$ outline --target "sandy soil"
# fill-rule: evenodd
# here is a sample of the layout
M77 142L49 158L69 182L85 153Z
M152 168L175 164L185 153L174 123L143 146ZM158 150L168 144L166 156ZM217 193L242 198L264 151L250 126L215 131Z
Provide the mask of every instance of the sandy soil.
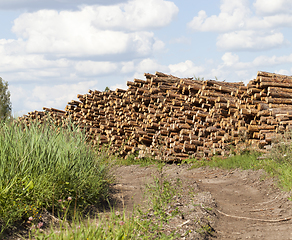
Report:
M179 178L182 184L179 190L180 194L174 197L174 204L168 208L170 213L174 208L178 208L180 213L167 224L164 227L165 232L175 231L183 235L182 239L265 239L269 240L282 239L280 240L292 239L292 202L288 199L291 194L280 190L272 179L262 177L266 174L262 171L242 170L228 170L204 168L192 169L188 166L184 165L179 166L175 165L168 165L164 166L163 171L159 172L156 167L142 167L134 165L132 166L122 166L113 168L113 173L116 178L116 184L113 186L115 190L113 196L117 203L117 207L131 212L134 205L149 206L142 195L145 190L145 184L153 182L154 176L162 178L174 183ZM149 218L152 217L150 213Z

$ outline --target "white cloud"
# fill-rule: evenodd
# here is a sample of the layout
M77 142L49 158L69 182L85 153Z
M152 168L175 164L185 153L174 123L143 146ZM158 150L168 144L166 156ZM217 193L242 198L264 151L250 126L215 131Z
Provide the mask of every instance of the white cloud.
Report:
M227 11L225 6L230 1L233 3L237 3L237 1L225 0L221 7L221 11L218 16L214 15L208 17L205 11L201 10L198 14L198 16L195 16L192 21L187 24L192 29L196 31L209 31L222 33L227 32L249 30L264 30L269 31L279 27L292 27L292 15L286 13L286 11L271 15L262 17L252 14L252 12L249 8L247 3L239 5L229 4L234 7L232 7ZM247 2L242 0L238 2Z
M282 33L278 32L263 32L248 30L246 31L236 31L219 35L216 44L219 49L231 51L236 50L261 50L268 49L276 47L283 45L284 41L284 37Z
M145 73L150 73L154 74L157 71L173 75L179 77L194 77L194 75L203 77L204 71L206 70L205 67L195 65L191 60L187 60L184 62L182 62L175 64L164 65L159 63L157 60L153 59L147 58L135 64L134 65L136 71L133 76L133 78L145 79L144 74Z
M192 61L188 60L184 61L186 62L182 62L175 64L171 64L169 65L170 73L173 75L181 77L194 77L194 75L198 77L199 76L205 71L204 67L200 66L196 66Z
M94 88L98 83L98 81L91 81L87 82L81 82L74 84L57 84L52 86L44 85L40 86L36 86L32 91L32 93L31 97L37 101L35 102L39 102L46 103L47 108L48 107L53 106L56 106L64 109L67 102L72 100L73 99L77 99L77 94L82 94L87 93L90 88Z
M157 60L151 58L147 58L140 61L136 61L128 62L125 68L125 64L121 70L123 71L123 69L125 73L129 73L131 68L132 69L134 73L129 79L131 81L135 78L141 79L145 79L144 73L150 73L154 74L157 71L168 73L169 73L169 69L168 66L160 64ZM129 71L125 71L126 69L129 70Z
M227 66L231 66L238 62L239 62L239 56L235 54L230 53L232 52L229 52L225 53L222 57L222 59L225 65Z
M269 66L267 67L279 65L281 64L292 63L292 54L289 55L279 56L280 57L274 56L264 56L264 55L256 57L253 61L253 64L256 66Z
M162 71L166 72L169 71L168 67L160 64L156 60L148 58L143 60L138 64L137 64L136 68L136 72L143 73L147 72L148 73L154 73L156 71Z
M250 61L244 62L241 61L239 55L230 52L226 52L221 58L223 62L216 66L216 65L209 66L209 68L204 71L204 76L213 78L211 77L217 76L219 80L225 80L233 82L243 81L246 85L251 79L255 78L256 74L258 70L264 71L280 73L290 75L290 72L292 72L292 69L289 71L281 68L282 64L292 64L292 54L288 55L278 56L269 56L265 55L259 56ZM213 73L210 76L209 72ZM210 67L212 69L210 72Z
M161 42L154 38L154 33L143 31L131 32L127 32L97 29L91 24L94 17L94 12L90 12L88 8L76 12L63 11L59 13L54 10L43 10L33 13L26 13L21 15L15 22L13 28L13 32L20 38L25 39L25 50L27 53L50 54L60 57L65 57L95 56L119 54L130 54L136 56L143 56L151 54L153 49L157 50L157 45L161 47Z
M54 88L65 89L60 83L57 87L56 82L68 83L67 87L76 84L81 81L86 85L89 80L102 76L119 73L126 74L135 74L135 62L151 57L153 53L164 49L164 43L155 37L154 33L148 30L152 28L162 27L168 24L176 16L178 9L173 2L161 0L153 0L145 2L140 0L124 1L111 1L112 6L88 5L90 3L102 3L103 1L84 0L82 6L73 11L69 10L60 11L44 9L33 12L27 12L20 15L14 22L13 31L18 39L0 39L0 56L1 76L10 83L14 96L25 91L28 96L34 95L33 99L25 96L21 101L14 97L13 104L15 110L32 108L39 109L41 105L49 105L57 107L62 105L44 99L45 94L38 97L38 91L53 91ZM102 8L108 15L114 7L121 12L121 16L113 15L113 20L108 27L106 22L101 22L101 26L97 24L97 20L101 20L99 14ZM0 9L4 6L9 7L7 2L13 2L19 9L26 4L28 6L41 1L35 0L19 0L4 1L0 0ZM62 2L67 4L71 3L76 7L80 1L55 0L49 1L45 0L41 3L56 5ZM19 85L23 82L27 82L27 86L34 87L34 93L28 88L19 89ZM108 85L113 84L117 81L109 79ZM57 95L52 95L51 98L60 100ZM122 4L112 5L117 2ZM45 83L45 88L40 87ZM103 88L102 82L99 87ZM64 94L63 99L68 95Z
M33 54L26 54L19 52L19 54L14 53L14 50L11 52L7 46L0 43L0 53L1 57L0 58L1 72L4 73L9 72L28 71L32 70L35 71L55 68L59 68L61 70L65 68L70 66L71 62L72 61L66 60L68 59L61 58L54 60L50 60L46 59L43 55ZM1 51L1 47L2 47L6 50ZM16 45L16 50L19 45L17 44ZM17 43L18 42L16 40L15 43Z
M256 0L254 4L253 4L256 9L257 13L261 15L271 15L279 13L292 13L292 4L291 0Z
M253 68L253 64L249 62L241 62L239 57L238 55L231 52L226 52L222 57L221 59L223 60L223 64L219 64L218 67L220 69L230 69L230 71L235 71L240 72L244 71L249 68Z
M105 74L114 72L117 68L117 64L109 62L103 62L85 61L80 61L76 63L76 68L77 72L82 74L84 76L93 76Z
M93 21L93 25L98 28L101 29L126 30L135 31L143 29L156 28L165 26L170 23L177 14L179 10L177 6L173 2L161 0L132 0L127 3L118 5L110 6L97 6L92 10L95 12L96 16Z
M53 85L49 84L35 86L32 88L25 86L10 86L9 89L11 93L11 100L13 103L13 110L15 105L17 107L14 111L15 115L19 116L33 110L42 110L43 107L53 107L59 109L64 109L68 102L74 99L78 100L77 99L77 94L83 94L87 93L89 89L96 89L98 81L86 81L73 84L69 83L65 84L57 84Z
M164 49L164 43L160 40L154 37L154 33L144 30L152 28L162 27L170 23L177 13L178 9L172 2L161 0L152 0L147 2L140 0L133 0L124 4L109 6L85 6L77 11L40 10L36 12L22 14L15 20L12 30L19 39L6 45L18 44L17 48L20 48L21 52L52 55L58 57L74 57L114 55L125 55L135 57L145 57L151 55L153 51ZM113 11L120 13L113 15Z
M201 10L198 14L198 16L195 16L192 21L188 23L188 26L194 30L199 31L208 31L223 32L230 31L243 28L244 26L244 19L248 17L251 13L248 7L248 0L236 0L238 1L230 0L223 0L220 7L221 11L218 16L214 15L208 17L205 11Z
M257 0L254 4L257 13L253 13L249 5L249 0L240 0L236 1L230 0L223 0L220 7L221 12L217 15L207 16L206 12L202 10L193 19L188 25L191 29L198 31L207 31L218 32L217 45L218 48L225 51L244 50L256 51L269 49L279 47L284 45L288 42L280 31L281 26L282 27L292 28L292 16L291 12L292 2L287 0L274 1L270 0ZM256 14L267 13L265 16L260 16ZM287 11L283 9L290 9ZM263 12L260 12L261 8Z

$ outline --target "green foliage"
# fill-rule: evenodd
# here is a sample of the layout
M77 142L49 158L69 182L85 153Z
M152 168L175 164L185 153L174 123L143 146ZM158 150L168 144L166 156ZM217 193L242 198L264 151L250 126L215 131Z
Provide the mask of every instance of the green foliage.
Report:
M12 106L10 100L10 93L8 89L8 82L4 81L0 76L0 120L5 120L10 118L11 116L11 112Z
M60 223L59 228L56 229L51 226L51 229L47 232L40 231L38 228L34 228L31 232L29 239L50 240L56 240L63 239L61 240L82 239L92 240L101 239L113 239L122 240L139 239L143 240L150 239L176 239L173 234L167 235L163 233L161 229L157 226L152 225L148 220L142 219L138 212L136 210L134 214L129 217L126 216L125 212L121 213L112 209L110 213L104 213L100 214L94 219L88 219L87 221L82 219L74 220L70 225L68 224ZM161 231L161 233L157 232Z
M179 194L178 188L179 189L181 188L181 184L180 179L176 179L178 180L173 185L170 181L165 180L161 177L155 177L154 179L154 183L148 185L147 187L147 191L150 202L151 202L153 214L157 217L159 221L161 221L166 222L176 214L179 212L177 211L173 211L171 216L169 216L169 215L165 213L169 205L173 200L174 195Z
M110 181L107 166L87 144L85 144L86 139L82 132L72 125L65 129L57 129L57 127L50 125L31 123L29 128L15 123L2 122L0 125L0 219L1 233L16 222L25 223L30 216L37 222L41 218L42 210L46 209L56 215L64 216L64 204L61 204L69 197L73 199L74 203L70 205L70 209L66 209L69 218L74 216L77 209L86 209L88 206L99 203L107 199Z
M104 91L105 92L109 92L110 90L111 89L107 86Z
M197 77L194 75L193 79L199 81L204 81L204 77Z
M240 168L243 169L253 169L257 165L259 161L257 159L260 155L259 153L255 152L246 152L241 155L237 155L229 157L230 158L223 159L219 157L213 157L211 161L201 160L193 160L192 164L192 168L208 166L213 167L218 167L228 169Z
M178 234L172 233L168 234L164 233L164 229L160 223L165 222L179 212L173 211L171 216L166 214L169 204L171 204L175 195L178 196L181 188L181 184L179 180L174 184L172 184L165 179L162 171L163 166L162 163L159 167L159 176L154 178L153 184L147 185L146 195L148 196L149 204L149 208L145 210L138 207L134 207L132 216L126 216L125 212L121 213L113 209L113 207L109 213L102 213L98 214L97 218L84 221L82 218L78 219L73 219L73 221L70 225L62 223L61 221L59 229L55 229L52 227L49 232L42 232L35 228L32 232L30 239L48 239L52 240L57 239L86 239L90 240L101 239L168 239L175 239L179 238ZM154 219L148 217L151 215L155 215Z

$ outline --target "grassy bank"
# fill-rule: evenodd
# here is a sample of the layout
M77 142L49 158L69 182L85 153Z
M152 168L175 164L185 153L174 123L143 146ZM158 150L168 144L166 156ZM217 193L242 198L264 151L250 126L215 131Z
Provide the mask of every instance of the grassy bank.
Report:
M176 191L177 187L162 179L157 179L153 185L147 187L148 194L151 198L149 207L156 210L155 221L148 217L148 210L143 210L137 207L133 211L134 215L126 217L124 212L119 213L113 209L108 212L99 211L98 206L104 207L103 202L107 207L110 194L110 186L113 180L109 173L108 155L106 152L98 153L87 144L85 135L75 126L71 124L65 129L57 128L50 124L44 125L33 123L28 127L9 122L1 122L0 127L0 215L1 239L10 239L11 235L26 239L156 239L172 239L175 234L165 235L160 225L168 219L165 214L166 209ZM128 160L116 159L116 164L130 164L136 161L132 155ZM139 161L141 165L155 164L164 166L150 159ZM87 219L85 213L93 209L96 217Z
M48 239L52 240L89 239L87 240L104 239L116 239L120 240L129 239L177 239L181 236L173 231L166 234L163 225L168 222L168 220L180 213L175 211L170 215L166 214L171 204L175 202L173 197L180 192L180 182L172 183L163 178L154 178L154 182L152 184L146 185L146 195L147 207L146 209L139 206L135 206L131 214L124 212L126 211L120 212L113 208L109 211L97 213L96 217L87 219L81 218L75 218L72 222L60 221L60 223L55 226L43 231L36 228L32 230L29 239L35 239L44 240Z
M25 227L42 222L44 211L48 212L55 216L64 216L65 213L68 218L73 218L77 212L87 211L89 206L96 206L106 200L108 196L109 186L111 180L108 174L108 167L104 162L85 142L85 136L72 125L68 125L67 129L58 129L51 125L31 124L29 128L24 126L20 126L15 123L9 122L0 122L0 219L1 235L6 231L13 231L16 225Z

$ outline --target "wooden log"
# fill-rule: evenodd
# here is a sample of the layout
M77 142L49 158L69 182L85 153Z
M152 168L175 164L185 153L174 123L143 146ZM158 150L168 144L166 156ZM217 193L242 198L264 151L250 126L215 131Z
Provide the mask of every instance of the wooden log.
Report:
M268 97L270 98L266 98L266 103L279 104L287 104L291 105L292 103L292 99L280 98L274 98Z
M292 98L292 93L283 92L279 92L269 91L268 94L269 97L278 98Z
M257 76L257 80L259 80L261 82L271 81L271 79L276 82L279 82L292 83L292 77L290 76L283 75L279 74L264 72L258 72Z
M291 88L287 88L273 87L268 87L268 92L273 92L280 93L284 92L285 93L292 93L292 82L291 84Z
M275 87L287 88L291 88L291 83L285 83L270 81L272 82L262 82L256 86L259 88L262 88Z
M190 144L186 142L184 142L183 146L183 150L182 148L183 152L193 151L196 151L197 146L193 144Z
M261 130L271 130L275 129L275 126L271 125L273 126L269 125L249 125L248 128L248 132L257 132Z

